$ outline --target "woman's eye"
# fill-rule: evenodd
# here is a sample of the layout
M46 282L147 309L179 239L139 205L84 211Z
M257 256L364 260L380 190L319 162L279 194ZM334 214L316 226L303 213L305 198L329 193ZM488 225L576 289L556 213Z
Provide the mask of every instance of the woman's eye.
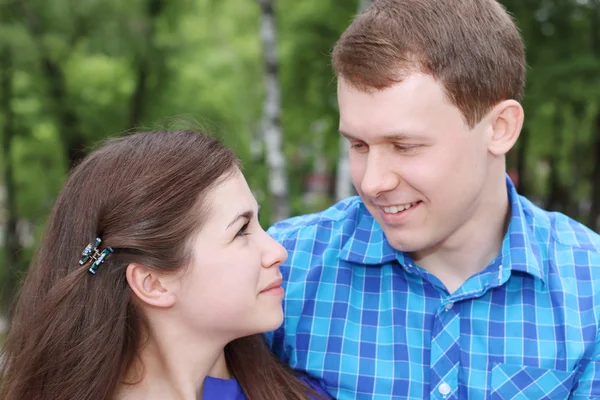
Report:
M251 234L248 232L247 231L249 224L249 222L246 222L241 228L236 235L237 236L246 236Z

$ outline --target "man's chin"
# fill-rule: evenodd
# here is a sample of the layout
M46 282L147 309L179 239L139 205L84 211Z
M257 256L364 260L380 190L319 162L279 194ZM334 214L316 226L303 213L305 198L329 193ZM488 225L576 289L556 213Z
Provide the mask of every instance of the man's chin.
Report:
M416 252L422 249L422 247L419 240L413 235L408 234L404 235L398 235L398 232L392 232L388 233L384 228L384 233L391 247L398 251L406 253L411 253Z

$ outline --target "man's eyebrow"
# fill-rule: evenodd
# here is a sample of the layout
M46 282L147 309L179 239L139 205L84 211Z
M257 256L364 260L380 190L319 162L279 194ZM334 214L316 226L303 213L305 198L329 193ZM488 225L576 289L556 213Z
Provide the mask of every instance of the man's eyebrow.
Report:
M352 140L356 140L358 139L348 133L341 130L339 130L339 132L340 134L348 139Z
M399 141L419 139L425 139L424 135L415 134L411 134L403 132L399 132L395 133L391 133L387 135L383 136L383 140L392 142L395 141ZM350 140L355 140L359 141L362 140L346 132L339 130L340 134Z
M418 135L411 135L406 133L401 132L397 133L394 133L384 136L385 141L400 141L420 138L420 136Z

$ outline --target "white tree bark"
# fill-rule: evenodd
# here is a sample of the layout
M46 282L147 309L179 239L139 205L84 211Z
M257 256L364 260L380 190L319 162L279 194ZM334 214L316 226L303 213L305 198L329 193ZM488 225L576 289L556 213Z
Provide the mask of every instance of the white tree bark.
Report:
M358 11L359 13L365 10L371 4L373 0L359 0Z
M344 137L340 135L339 144L339 157L337 165L336 186L336 201L342 200L353 195L354 191L350 173L349 152L349 143Z
M344 137L340 136L339 145L339 157L337 165L336 186L336 202L355 194L350 174L349 149L349 143ZM365 9L371 4L372 0L358 0L358 13L362 12Z
M277 38L275 14L272 0L259 0L261 12L261 36L265 65L264 71L265 87L262 127L264 138L267 164L269 173L269 187L273 201L273 218L275 222L289 217L289 195L285 159L283 153L283 135L280 118L281 112L281 103L280 86L278 76L278 59L276 38Z
M312 138L312 149L314 156L311 174L308 178L306 190L303 196L304 204L312 209L316 209L323 205L325 199L329 203L328 197L330 189L329 162L325 152L325 143L326 135L331 132L331 128L324 118L313 122L310 127L309 131Z

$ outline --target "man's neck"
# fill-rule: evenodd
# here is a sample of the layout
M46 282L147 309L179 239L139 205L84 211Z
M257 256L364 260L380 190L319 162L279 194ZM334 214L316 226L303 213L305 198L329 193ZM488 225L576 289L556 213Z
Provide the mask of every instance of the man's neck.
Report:
M500 251L510 218L510 206L505 185L501 191L497 190L482 200L467 222L445 240L433 248L411 254L417 264L438 278L446 287L449 293L453 293L463 285L470 277L483 270L496 258Z

